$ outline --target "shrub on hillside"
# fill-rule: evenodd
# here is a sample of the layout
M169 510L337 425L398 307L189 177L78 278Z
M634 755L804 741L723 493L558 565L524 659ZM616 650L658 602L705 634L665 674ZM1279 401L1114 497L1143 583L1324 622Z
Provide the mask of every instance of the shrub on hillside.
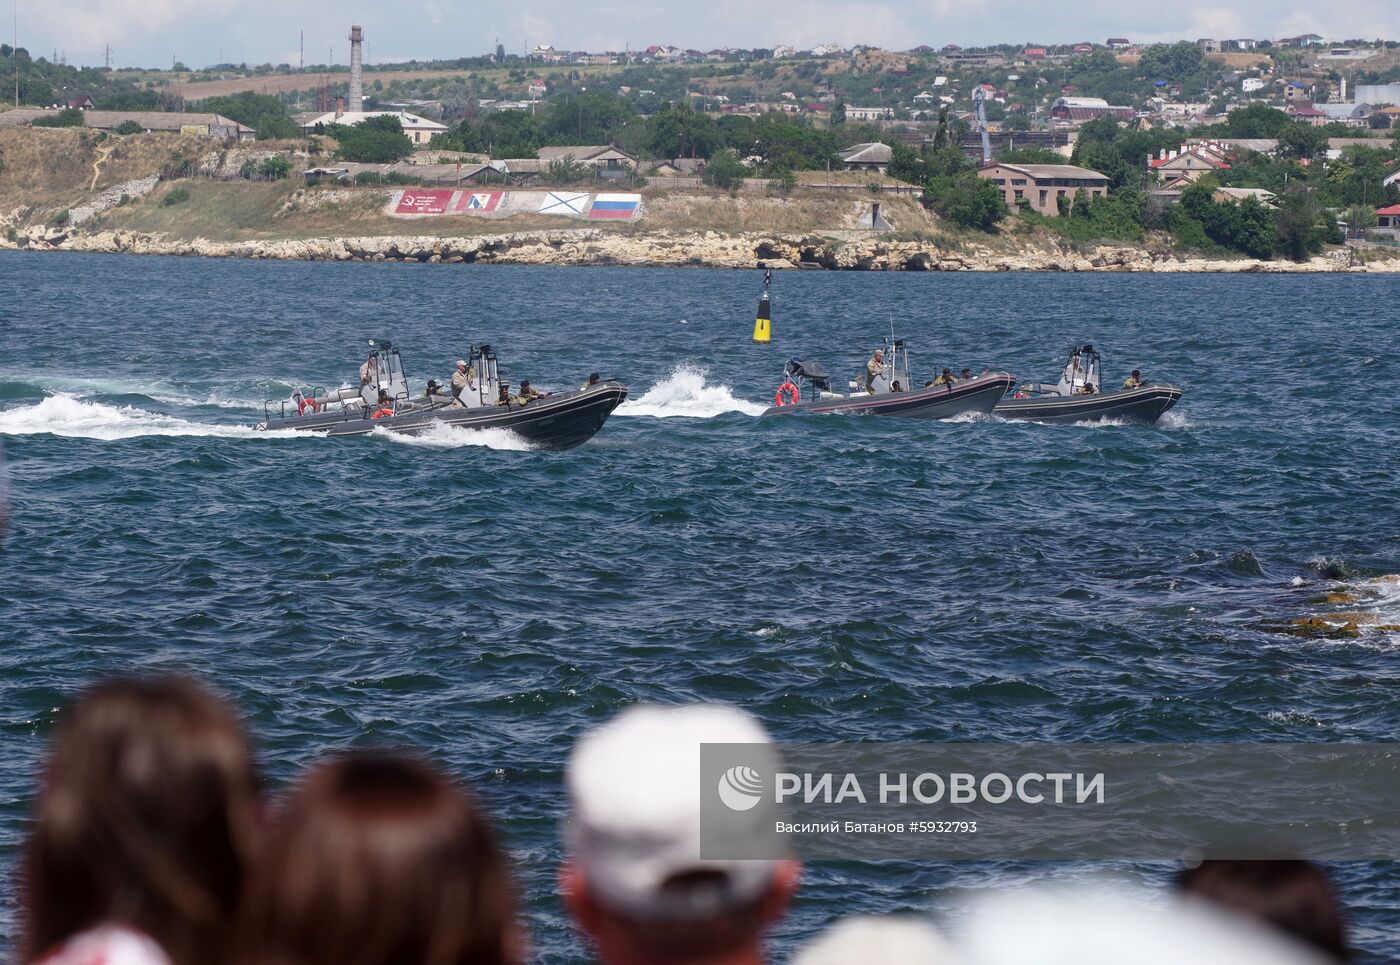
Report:
M32 123L35 127L61 128L68 127L80 127L84 125L83 112L75 108L67 108L53 115L48 115L34 119Z
M290 164L286 157L279 155L273 155L264 159L258 169L260 174L270 180L279 180L284 178L289 174Z
M129 135L142 133L144 129L138 122L128 119L113 128L113 133L120 135Z
M161 206L166 207L173 206L187 202L190 197L189 191L183 187L176 187L167 193L161 201Z

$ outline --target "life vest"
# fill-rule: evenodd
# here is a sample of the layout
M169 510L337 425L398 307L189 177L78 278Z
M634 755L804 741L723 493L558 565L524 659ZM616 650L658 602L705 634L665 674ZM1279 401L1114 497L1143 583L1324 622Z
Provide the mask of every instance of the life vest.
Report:
M775 394L775 405L780 407L786 405L794 405L798 403L800 399L800 393L797 385L789 380L779 386Z
M298 404L298 412L303 417L309 408L313 414L321 412L322 405L312 398L301 397Z
M394 412L393 408L389 406L385 406L373 412L370 417L376 420L381 418L393 416Z

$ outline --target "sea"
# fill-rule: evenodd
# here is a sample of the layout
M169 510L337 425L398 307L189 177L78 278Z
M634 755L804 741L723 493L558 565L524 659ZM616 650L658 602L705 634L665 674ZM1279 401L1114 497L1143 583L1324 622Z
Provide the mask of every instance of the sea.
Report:
M515 860L535 962L563 965L588 959L557 898L566 757L579 735L636 702L724 701L747 709L785 741L1322 742L1400 741L1400 612L1400 362L1396 350L1400 276L775 272L771 345L750 340L762 279L758 271L306 263L0 252L0 437L8 467L9 530L0 555L0 947L14 948L18 859L46 740L65 700L105 673L176 668L205 676L245 712L270 789L280 793L306 765L346 745L415 746L440 761L485 801ZM249 428L298 386L337 386L354 377L370 337L399 345L414 383L445 378L471 345L491 344L512 381L565 390L597 371L626 383L631 396L589 443L568 452L536 451L505 431L329 440ZM917 382L943 368L1006 369L1025 381L1054 381L1071 346L1092 342L1113 385L1133 370L1185 387L1184 400L1157 425L1030 425L985 416L938 423L855 417L763 418L789 356L820 361L844 384L891 331L909 341ZM955 919L966 897L1104 876L1167 895L1172 865L990 862L811 863L795 908L774 934L779 960L833 919L855 913L913 912ZM1362 961L1388 961L1400 939L1400 868L1377 862L1333 865ZM1356 635L1297 635L1295 622L1352 610Z

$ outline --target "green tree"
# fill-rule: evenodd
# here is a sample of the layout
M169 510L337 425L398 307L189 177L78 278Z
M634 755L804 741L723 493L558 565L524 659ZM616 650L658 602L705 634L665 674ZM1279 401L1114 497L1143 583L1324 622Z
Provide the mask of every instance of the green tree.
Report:
M892 156L886 171L889 177L913 184L923 184L929 176L927 160L920 151L915 150L902 142L896 141L892 148Z
M274 96L246 91L234 95L210 97L198 105L203 111L216 113L233 120L246 127L257 129L267 116L281 117L290 120L286 106L280 99Z
M290 168L290 163L287 158L281 155L271 155L264 159L258 168L259 173L270 180L279 180L284 178L288 175Z
M385 115L370 118L354 125L329 125L324 132L335 139L339 145L336 156L342 159L364 163L392 163L411 155L414 150L413 143L402 131L402 125L398 118L392 115Z
M1278 135L1278 152L1280 156L1302 159L1311 159L1324 152L1327 145L1327 137L1324 131L1307 124L1294 122L1281 130Z
M942 217L963 228L973 228L990 232L1008 213L998 186L988 179L978 177L973 172L932 178L925 193L925 203Z
M1252 104L1230 112L1224 125L1216 128L1224 136L1239 138L1276 138L1283 129L1292 122L1285 112L1262 104Z
M1011 164L1065 164L1065 158L1054 151L1044 148L1031 146L1005 150L997 155L997 160Z
M285 115L265 114L258 121L256 127L256 140L290 139L298 137L301 132L295 122Z
M556 185L574 184L588 179L592 173L587 166L577 161L572 154L549 162L543 174L543 179L548 183Z
M122 122L113 128L113 133L120 135L126 135L139 134L143 132L143 126L134 120L129 119Z
M707 115L695 111L686 105L670 106L652 116L646 123L645 149L653 156L659 158L708 158L722 143L721 135L713 119Z
M748 169L733 148L716 153L708 162L703 178L704 183L727 190L737 188L749 174Z
M831 112L831 117L830 122L833 127L837 127L845 125L847 119L846 106L845 102L839 100L834 103Z

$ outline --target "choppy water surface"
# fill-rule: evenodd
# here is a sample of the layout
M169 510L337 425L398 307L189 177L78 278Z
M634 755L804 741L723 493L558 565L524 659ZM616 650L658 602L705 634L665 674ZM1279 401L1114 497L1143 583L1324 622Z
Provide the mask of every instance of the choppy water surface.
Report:
M1400 740L1399 636L1381 626L1400 621L1400 565L1396 305L1400 277L785 274L775 279L775 344L749 343L758 274L690 271L294 264L15 254L0 256L0 318L9 339L0 374L0 424L10 468L13 527L3 554L0 702L7 752L0 770L0 850L12 866L42 742L64 697L96 674L142 667L184 666L211 677L249 713L268 773L279 783L328 748L365 740L422 744L473 782L493 807L522 867L539 960L581 959L553 892L563 759L577 734L635 700L728 700L753 710L783 740ZM513 378L567 387L597 368L630 384L633 397L590 444L568 453L529 452L510 434L332 440L252 434L263 397L284 398L294 383L335 385L352 376L367 336L395 339L417 379L446 376L470 343L492 342ZM1105 353L1107 380L1136 367L1188 390L1164 425L1041 427L984 419L935 424L838 417L760 420L787 354L814 356L843 378L866 359L893 316L923 367L1004 367L1026 380L1052 379L1069 344L1090 340ZM985 865L817 865L782 939L788 945L840 913L945 907L956 888L978 891L1081 869ZM1400 936L1400 875L1391 864L1338 868L1360 940L1379 960ZM1348 609L1360 635L1313 639L1279 632L1290 620ZM0 931L13 931L13 883L6 881ZM1315 601L1341 587L1360 597L1344 607ZM1122 870L1158 882L1163 869Z

